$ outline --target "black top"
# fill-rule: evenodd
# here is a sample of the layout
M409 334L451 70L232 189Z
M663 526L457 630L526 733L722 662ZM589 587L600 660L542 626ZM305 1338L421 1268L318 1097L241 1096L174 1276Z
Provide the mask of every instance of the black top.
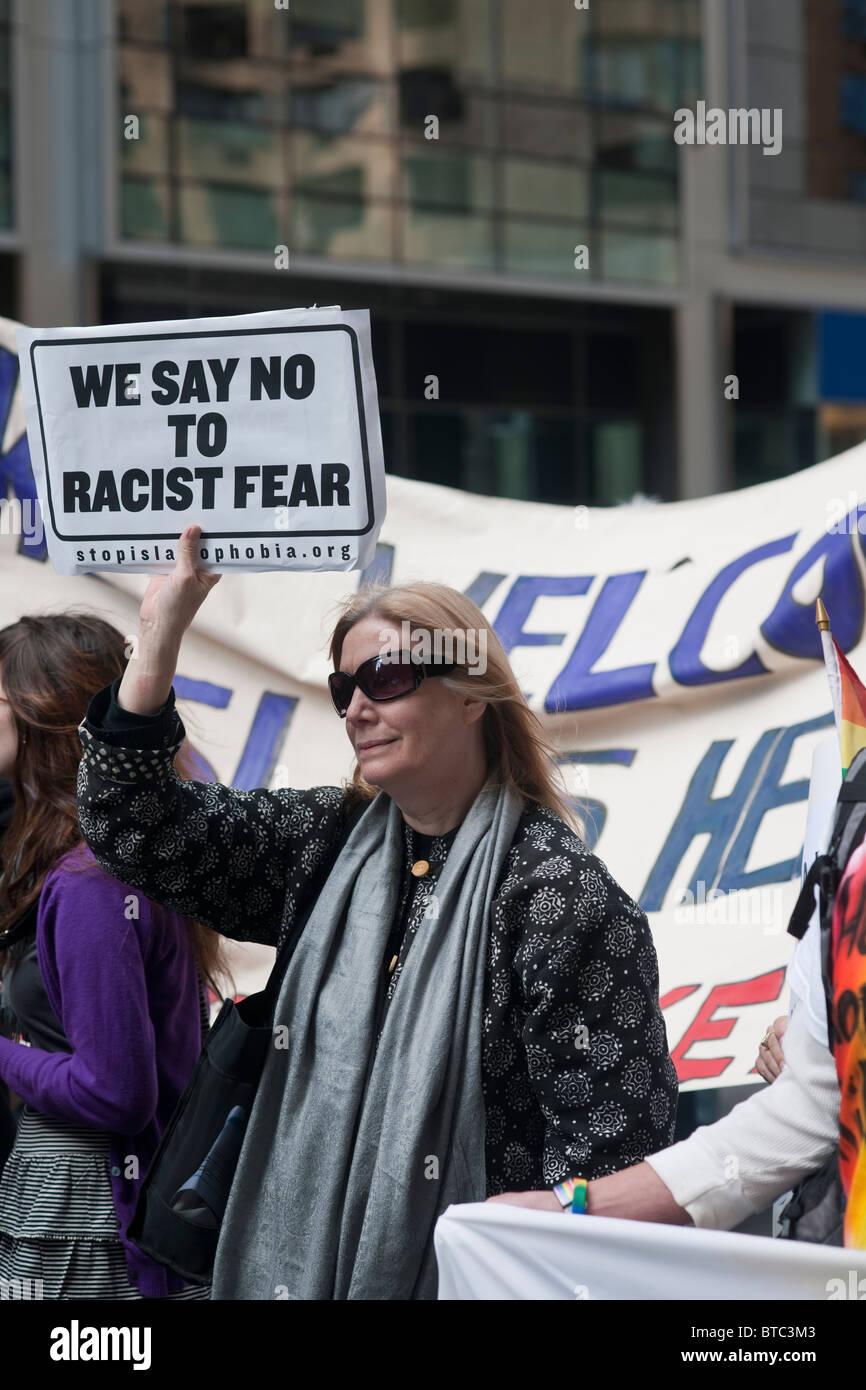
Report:
M0 1000L0 1031L5 1036L19 1041L23 1040L36 1048L51 1052L73 1052L60 1022L50 1004L38 962L35 934L21 957L6 970Z
M150 729L155 734L164 727L166 712L174 706L174 689L165 706L153 715L147 716L138 715L122 708L117 699L121 677L117 677L110 687L110 694L101 718L102 729L119 736L135 731L135 747L159 747L159 738L148 738ZM415 932L410 932L407 940L407 929L413 919L413 909L423 880L410 873L404 876L397 912L383 962L383 988L388 1003L394 990L389 988L394 972L389 969L390 963L397 954L401 968ZM457 833L457 826L442 836L423 835L413 830L404 823L407 847L413 863L423 859L436 863L442 863Z
M491 900L481 1030L487 1194L540 1187L576 1173L591 1179L621 1169L672 1142L677 1086L658 998L657 960L646 915L555 810L528 802ZM79 783L79 819L83 835L102 867L156 901L201 921L228 938L279 946L291 931L303 893L345 820L344 790L336 786L245 791L216 783L184 782L173 773L173 762L186 734L171 691L164 708L145 720L113 708L118 682L95 695L79 730L84 748ZM401 943L382 964L382 1013L397 987L415 934L439 911L435 888L454 835L419 838L405 822L402 882L392 941ZM414 878L410 866L420 858L428 859L428 873Z

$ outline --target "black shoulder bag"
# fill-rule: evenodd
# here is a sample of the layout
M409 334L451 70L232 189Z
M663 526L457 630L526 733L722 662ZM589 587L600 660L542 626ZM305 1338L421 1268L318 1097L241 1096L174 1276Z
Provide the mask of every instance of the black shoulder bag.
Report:
M292 929L278 953L265 988L237 1003L226 999L210 1031L194 1071L174 1111L141 1186L135 1211L126 1234L145 1254L195 1284L211 1282L222 1217L232 1182L245 1126L253 1105L268 1050L273 1044L274 1011L283 977L320 891L349 834L366 807L364 801L348 813L331 851L309 884Z

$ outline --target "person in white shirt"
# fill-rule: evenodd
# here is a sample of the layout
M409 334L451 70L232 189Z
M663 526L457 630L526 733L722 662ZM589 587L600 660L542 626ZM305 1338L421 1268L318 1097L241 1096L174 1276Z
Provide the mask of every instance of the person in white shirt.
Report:
M765 1207L823 1165L838 1146L840 1089L828 1040L824 993L821 978L818 925L813 922L796 948L787 971L792 1003L787 1022L776 1020L762 1040L757 1070L771 1084L750 1096L712 1125L702 1126L684 1140L647 1157L643 1162L588 1183L586 1209L590 1214L728 1230ZM552 1190L503 1194L487 1200L568 1213Z

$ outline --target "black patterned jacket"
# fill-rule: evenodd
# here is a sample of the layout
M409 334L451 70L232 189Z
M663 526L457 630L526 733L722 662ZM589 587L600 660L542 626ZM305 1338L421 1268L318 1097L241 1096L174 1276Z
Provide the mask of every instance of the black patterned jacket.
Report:
M610 875L606 867L553 812L533 805L523 815L492 905L485 976L482 1070L488 1194L544 1187L576 1173L592 1179L626 1167L672 1142L678 1088L659 1005L657 959L646 915ZM172 764L186 733L171 696L162 711L124 734L103 726L113 695L110 687L96 695L79 730L83 748L78 787L81 832L103 868L156 902L199 920L228 938L277 946L289 931L302 891L342 824L343 802L340 787L240 791L227 786L180 780ZM414 934L424 917L449 846L434 839L429 853L430 873L416 884L390 992L397 987ZM404 886L413 857L413 832L405 825Z

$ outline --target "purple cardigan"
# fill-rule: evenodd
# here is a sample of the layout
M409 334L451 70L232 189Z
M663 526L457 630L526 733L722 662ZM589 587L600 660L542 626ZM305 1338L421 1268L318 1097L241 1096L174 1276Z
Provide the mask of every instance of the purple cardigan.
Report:
M189 1078L202 1046L197 971L183 916L156 905L100 868L91 851L84 846L59 858L46 877L39 899L37 921L37 957L48 996L73 1052L47 1052L0 1038L0 1076L26 1103L45 1115L107 1131L110 1137L111 1186L130 1279L143 1297L162 1297L185 1286L185 1281L152 1261L125 1237L139 1188L173 1110ZM74 859L85 868L69 868Z

